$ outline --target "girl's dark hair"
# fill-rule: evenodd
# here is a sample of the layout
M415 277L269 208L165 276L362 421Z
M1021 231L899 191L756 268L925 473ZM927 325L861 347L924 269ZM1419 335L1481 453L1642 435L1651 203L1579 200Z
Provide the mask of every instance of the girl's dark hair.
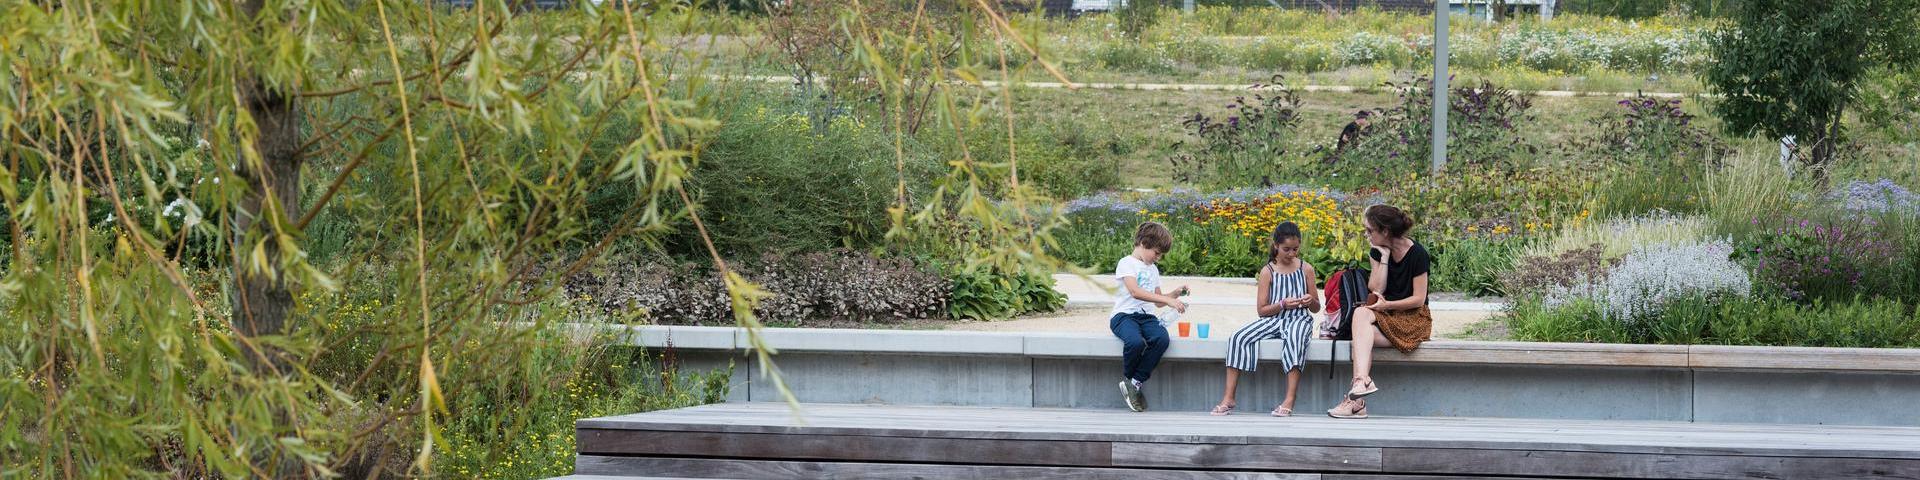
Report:
M1271 261L1278 256L1278 244L1282 243L1289 239L1302 239L1302 233L1298 226L1294 223L1290 222L1283 222L1275 226L1271 236L1270 252L1269 259Z
M1406 236L1413 223L1411 218L1402 210L1392 206L1382 204L1369 207L1365 213L1365 219L1374 227L1384 231L1394 238L1401 238Z

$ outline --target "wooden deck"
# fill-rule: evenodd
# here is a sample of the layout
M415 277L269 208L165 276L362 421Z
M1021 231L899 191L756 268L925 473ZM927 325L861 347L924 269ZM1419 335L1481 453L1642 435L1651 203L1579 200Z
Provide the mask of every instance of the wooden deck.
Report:
M808 404L799 413L774 403L730 403L577 421L579 475L709 478L1277 478L1318 479L1502 477L1513 478L1920 478L1920 428L1799 425L1406 417L1336 420L1310 411L1292 418L1272 418L1258 405L1249 412L1216 418L1203 412L1129 412L1116 410Z

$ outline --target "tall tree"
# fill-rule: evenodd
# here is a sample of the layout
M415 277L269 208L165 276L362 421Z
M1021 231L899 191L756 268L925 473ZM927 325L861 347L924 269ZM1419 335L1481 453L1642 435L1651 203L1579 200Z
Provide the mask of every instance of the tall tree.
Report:
M1712 105L1730 132L1739 135L1761 134L1769 138L1795 137L1799 145L1812 147L1810 153L1800 158L1820 177L1845 137L1844 113L1859 93L1858 83L1875 67L1911 68L1920 55L1920 0L1840 0L1821 2L1782 0L1756 0L1739 5L1731 20L1711 35L1709 44L1716 61L1710 62L1701 75L1712 92L1720 96Z
M461 391L534 390L553 378L500 374L531 359L529 326L573 320L566 311L542 308L561 282L617 241L687 228L706 231L687 183L713 121L707 114L715 89L701 70L709 49L687 47L697 10L687 2L582 2L567 12L525 11L526 0L483 0L461 10L419 0L94 1L0 0L0 180L5 242L0 259L0 476L118 478L159 475L273 478L367 475L393 452L416 459L400 473L431 475L442 423ZM1043 252L1061 217L1019 189L1017 162L1005 164L1015 194L989 198L970 157L961 159L926 199L908 199L904 173L889 237L911 239L919 231L963 231L967 263L1015 272L1020 264L1053 260ZM931 85L939 119L957 131L980 126L955 97L981 92L940 80L986 76L978 60L958 67L913 59L953 43L954 25L935 25L916 14L904 27L869 27L853 12L842 16L863 74L881 79L900 158L907 98L923 98L894 85ZM382 292L350 338L306 299ZM752 306L765 293L729 269L707 242L742 326L757 327ZM986 0L958 3L984 16L998 42L1034 50ZM348 371L315 360L339 356L341 337L374 341ZM615 218L588 218L589 197L611 191L627 201ZM343 260L319 263L310 256L320 230L341 244ZM412 438L377 453L368 440L390 430ZM1005 49L994 49L1003 80L1010 80ZM1009 110L1013 86L999 92Z

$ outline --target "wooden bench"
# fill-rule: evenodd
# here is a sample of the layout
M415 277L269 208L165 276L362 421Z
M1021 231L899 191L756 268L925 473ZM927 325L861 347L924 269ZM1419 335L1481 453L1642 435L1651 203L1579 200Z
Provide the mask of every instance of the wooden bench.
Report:
M774 403L731 403L577 421L578 475L720 478L1290 478L1298 479L1427 478L1462 476L1616 478L1920 478L1920 428L1713 424L1654 422L1397 417L1345 420L1306 416L1278 419L1260 415L1210 416L1203 412L1129 412L1116 410L808 404L797 410Z

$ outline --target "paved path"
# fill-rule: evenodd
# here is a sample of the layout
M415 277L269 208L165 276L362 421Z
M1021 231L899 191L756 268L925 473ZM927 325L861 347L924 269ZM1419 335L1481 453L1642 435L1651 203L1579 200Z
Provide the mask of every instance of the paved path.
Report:
M1015 82L1017 87L1047 89L1075 88L1080 89L1161 91L1239 91L1249 89L1249 84L1142 83L1126 82L1120 83L1102 82L1072 83L1037 81ZM1545 90L1516 90L1516 92L1547 97L1631 97L1638 95L1660 98L1685 98L1697 95L1673 92L1624 92ZM1362 87L1339 85L1300 85L1291 87L1294 91L1309 92L1333 92L1350 93L1364 91L1378 91L1380 87ZM730 79L769 83L794 83L793 77L778 75L707 75L714 80ZM982 80L979 85L988 88L1001 88L1003 82L991 80Z
M947 326L951 330L975 331L1100 333L1109 331L1108 321L1117 283L1109 276L1081 277L1069 274L1055 274L1056 289L1069 297L1068 307L1062 311L1002 321L957 323ZM1162 284L1168 287L1189 286L1193 293L1187 300L1190 306L1181 320L1196 324L1208 324L1209 338L1224 337L1257 317L1253 311L1256 286L1251 278L1165 277ZM1505 302L1459 299L1457 295L1436 294L1430 304L1435 321L1434 336L1438 338L1455 336L1465 332L1468 326L1490 318L1505 307Z

